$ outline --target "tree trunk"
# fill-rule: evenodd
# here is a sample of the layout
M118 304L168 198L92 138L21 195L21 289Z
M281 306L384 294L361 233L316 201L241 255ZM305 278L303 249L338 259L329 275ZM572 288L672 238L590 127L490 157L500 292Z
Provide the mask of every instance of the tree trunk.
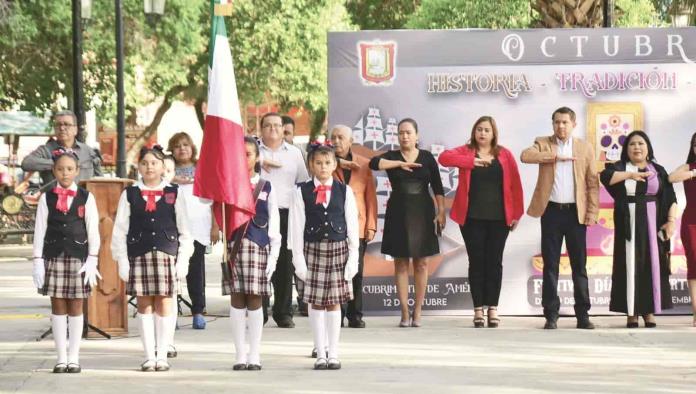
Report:
M198 121L200 125L201 129L205 130L204 129L205 121L205 114L203 111L203 103L205 102L204 98L200 97L195 99L194 103L194 107Z
M549 28L563 28L578 27L593 28L602 26L602 0L532 0L532 8L539 14L539 18L536 22L536 27Z
M127 163L135 163L137 159L137 155L140 150L145 144L148 139L152 136L157 129L164 115L170 108L175 98L187 88L187 86L182 85L178 85L171 88L165 95L161 104L156 112L152 122L145 128L141 134L137 136L127 153Z

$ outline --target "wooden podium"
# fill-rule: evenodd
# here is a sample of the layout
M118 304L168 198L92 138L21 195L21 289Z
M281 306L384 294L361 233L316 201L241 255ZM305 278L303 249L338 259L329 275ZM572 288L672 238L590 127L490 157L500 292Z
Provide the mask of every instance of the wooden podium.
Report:
M134 182L130 179L114 178L96 178L80 182L80 186L85 188L94 195L99 213L99 228L101 241L99 253L99 271L102 276L85 304L85 315L89 324L112 336L124 336L128 334L127 301L125 291L125 283L119 278L117 262L112 259L111 252L111 238L118 202L122 191ZM87 330L87 337L98 337L97 333L92 330Z

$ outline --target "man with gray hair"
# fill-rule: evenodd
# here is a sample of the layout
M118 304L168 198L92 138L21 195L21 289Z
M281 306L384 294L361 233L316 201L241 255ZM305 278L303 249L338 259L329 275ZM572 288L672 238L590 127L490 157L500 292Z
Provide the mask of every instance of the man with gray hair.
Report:
M330 136L339 165L334 173L334 178L350 186L355 196L358 212L360 241L359 246L359 263L358 272L353 279L353 287L354 299L348 302L347 307L343 309L348 320L349 327L356 328L365 328L365 323L362 319L362 287L364 260L364 256L367 243L374 238L377 228L377 210L376 185L371 171L368 166L369 160L352 151L353 138L351 129L344 125L336 125L331 129Z
M87 180L93 177L102 175L101 164L102 160L100 154L89 146L76 140L77 132L77 119L74 113L68 110L64 110L54 114L53 122L54 134L45 145L40 146L22 160L21 167L25 172L30 171L38 171L42 180L42 188L47 188L53 186L55 180L52 171L53 163L52 156L52 152L60 147L73 150L77 155L79 159L79 173L75 181Z

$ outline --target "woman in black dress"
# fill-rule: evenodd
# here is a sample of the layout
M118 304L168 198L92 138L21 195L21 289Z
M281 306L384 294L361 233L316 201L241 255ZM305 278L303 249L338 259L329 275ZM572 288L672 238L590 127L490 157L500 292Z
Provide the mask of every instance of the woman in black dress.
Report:
M381 251L384 254L392 256L395 262L395 279L401 310L401 327L420 327L421 311L427 284L427 257L438 254L439 246L436 231L436 225L443 229L445 224L445 212L444 193L437 163L431 152L417 149L418 125L413 119L405 118L398 125L399 150L392 150L370 160L370 168L374 170L386 170L392 189L387 205ZM410 258L414 261L415 303L412 316L409 316L408 299L408 288L409 282L408 271ZM428 189L428 185L432 190L436 200L437 210Z
M674 235L677 212L677 202L673 187L669 180L666 170L655 161L652 145L646 133L637 130L630 133L626 138L622 148L621 160L606 167L600 176L600 180L614 200L614 243L611 300L609 310L627 314L627 328L638 328L638 316L643 316L645 327L656 327L654 314L673 307L669 280L670 270L670 238Z

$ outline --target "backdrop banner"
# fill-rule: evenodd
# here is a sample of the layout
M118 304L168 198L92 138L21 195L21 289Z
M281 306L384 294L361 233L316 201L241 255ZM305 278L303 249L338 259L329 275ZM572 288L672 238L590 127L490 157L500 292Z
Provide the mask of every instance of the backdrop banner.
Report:
M408 116L419 122L419 146L437 156L444 150L467 143L474 121L485 114L495 118L499 131L499 142L518 156L537 136L552 135L551 113L560 106L568 106L577 113L577 127L572 135L589 140L595 147L597 169L620 157L623 137L633 130L642 129L651 137L657 161L670 171L686 161L691 136L696 128L696 28L656 29L411 30L328 33L329 125L344 124L353 129L354 151L369 157L397 147L397 121ZM503 281L499 309L502 314L541 314L542 267L539 220L525 215L507 241L503 263ZM460 314L473 312L468 277L468 258L458 225L449 219L440 243L441 254L429 260L430 277L423 311L433 314ZM380 226L375 240L368 245L365 261L364 306L366 314L394 314L399 312L391 257L380 254L383 218L390 187L386 174L376 172ZM613 238L613 200L602 187L600 195L600 221L587 232L588 271L592 308L590 313L607 313L611 286ZM675 308L666 313L690 313L684 251L678 231L672 243L672 294ZM573 287L569 262L564 246L560 269L559 294L562 304L561 313L573 314ZM519 163L527 208L535 186L538 166ZM458 181L458 169L440 168L448 205L452 204ZM675 185L681 212L685 204L682 184ZM413 304L413 280L410 300Z

